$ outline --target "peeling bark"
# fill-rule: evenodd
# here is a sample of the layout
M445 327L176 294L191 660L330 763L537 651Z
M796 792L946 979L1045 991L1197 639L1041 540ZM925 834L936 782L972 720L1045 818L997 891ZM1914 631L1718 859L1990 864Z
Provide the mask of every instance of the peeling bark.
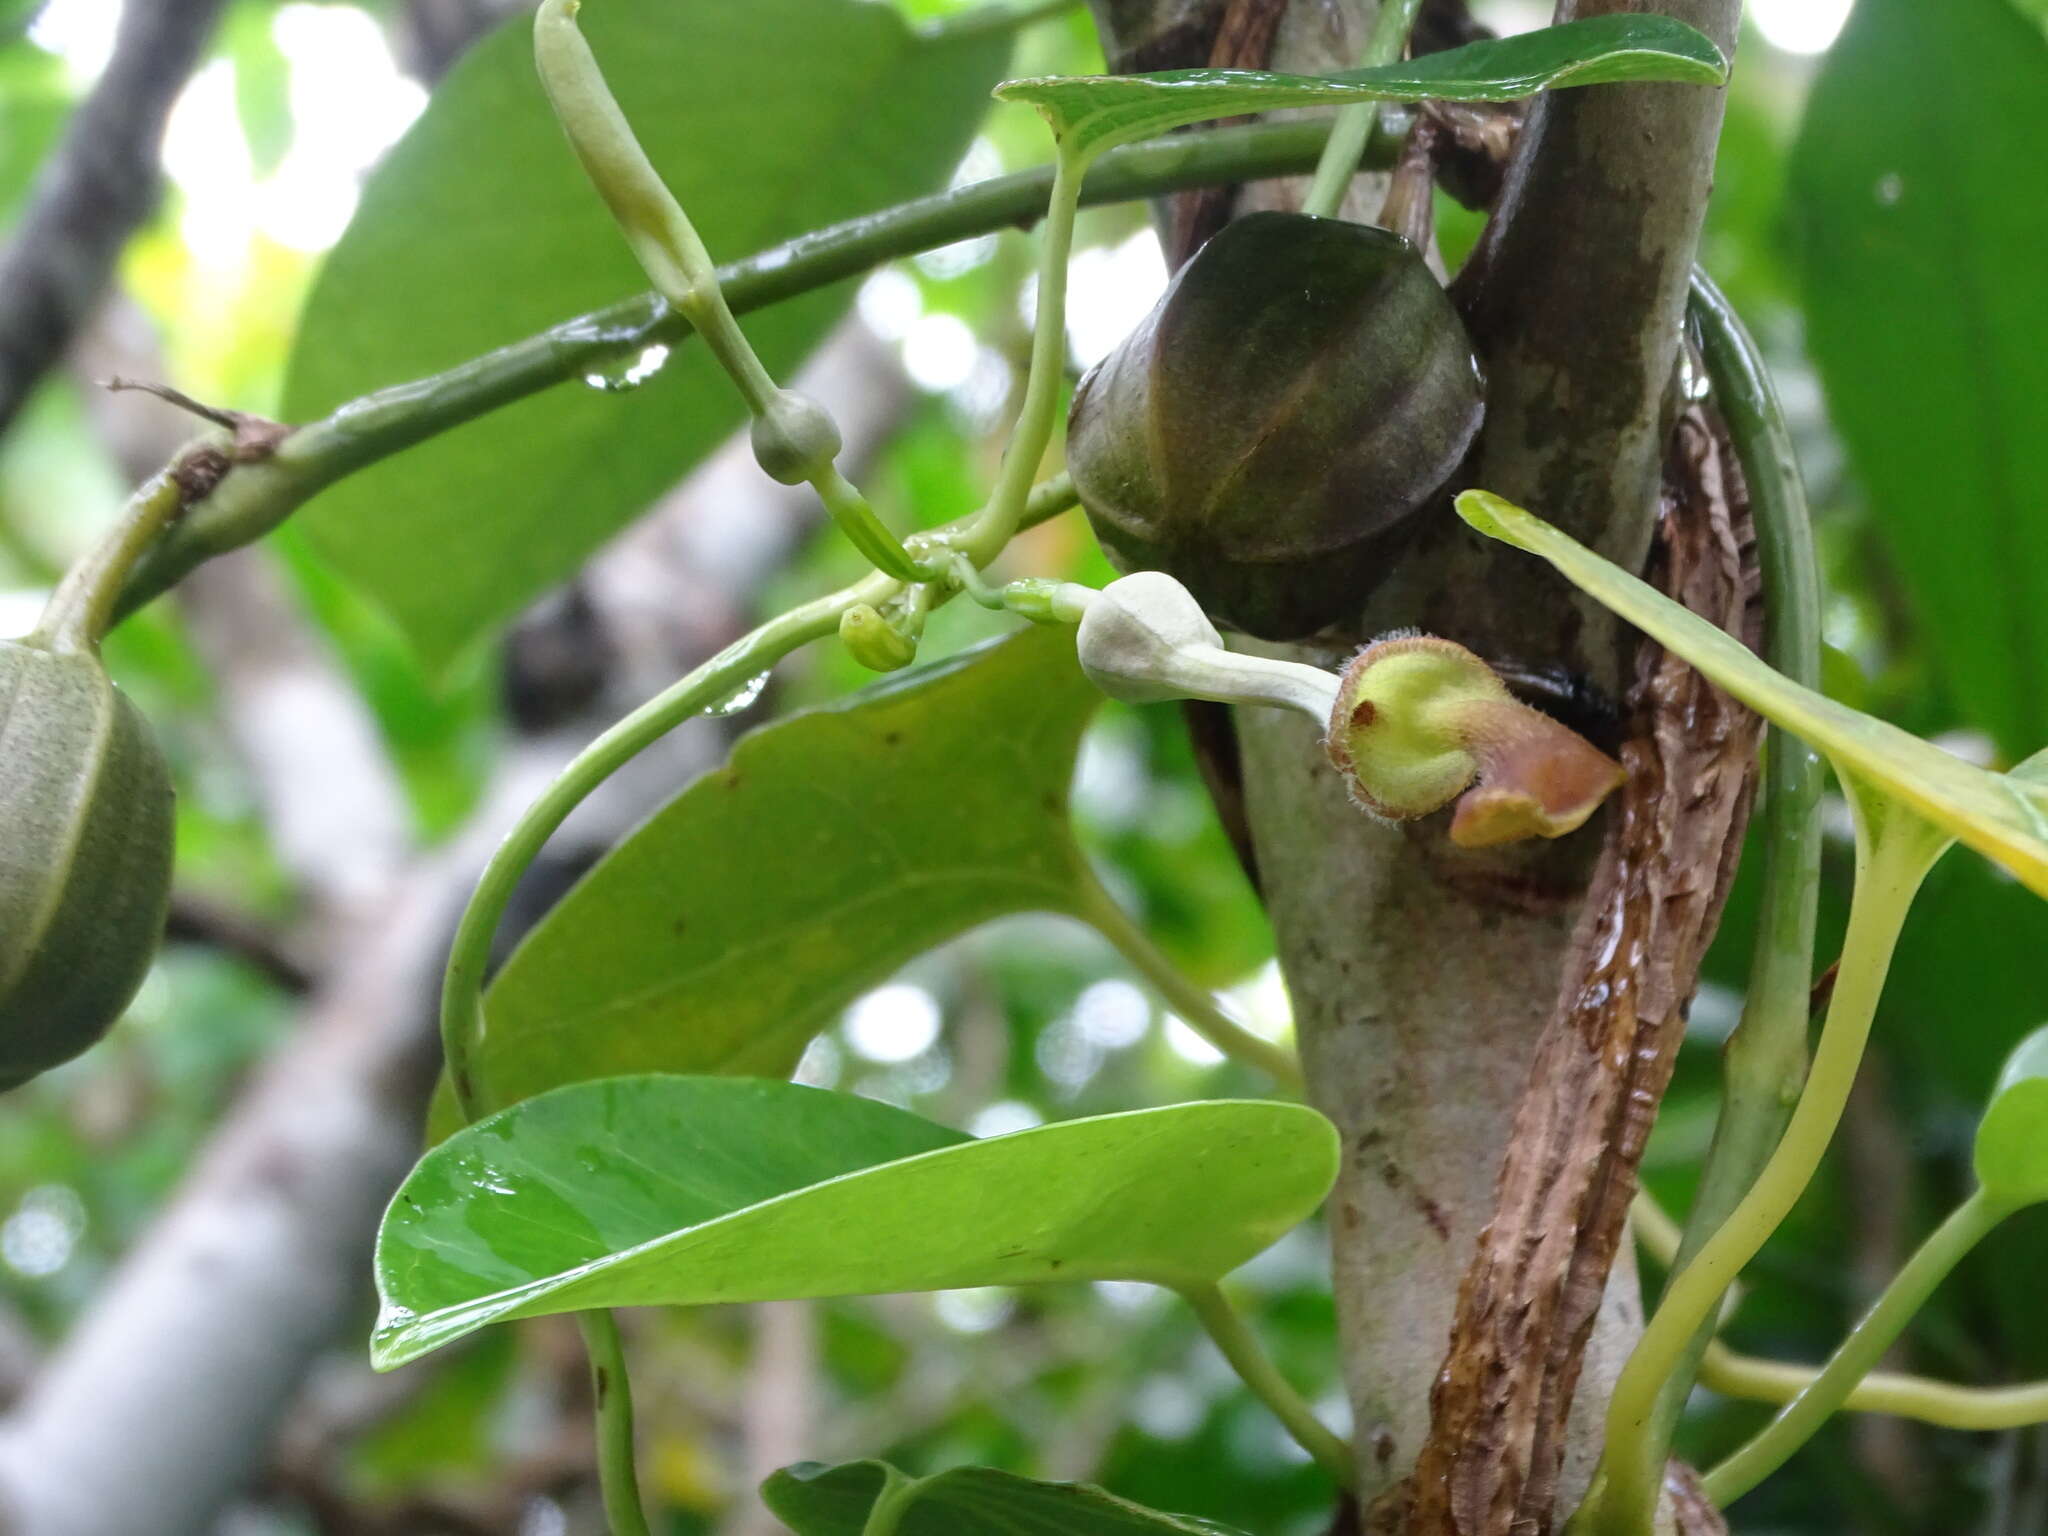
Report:
M1678 658L1646 643L1638 650L1623 761L1630 774L1608 826L1602 859L1567 958L1561 990L1519 1102L1495 1197L1495 1214L1464 1277L1449 1351L1433 1394L1431 1431L1411 1483L1401 1530L1460 1536L1510 1532L1537 1536L1551 1529L1564 1459L1568 1412L1595 1317L1624 1231L1638 1163L1671 1072L1697 972L1732 879L1753 790L1759 721ZM1754 646L1761 631L1758 581L1745 500L1726 445L1697 408L1680 421L1666 477L1661 533L1651 578L1671 596Z

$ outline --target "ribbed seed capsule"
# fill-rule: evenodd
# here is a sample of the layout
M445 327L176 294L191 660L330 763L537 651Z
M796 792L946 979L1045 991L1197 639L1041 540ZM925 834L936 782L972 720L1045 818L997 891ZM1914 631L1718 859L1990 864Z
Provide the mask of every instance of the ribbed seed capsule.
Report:
M1105 549L1124 570L1161 570L1180 580L1216 620L1268 639L1300 638L1358 609L1391 560L1410 521L1444 488L1476 434L1484 410L1477 364L1457 311L1412 245L1386 230L1303 215L1261 212L1229 224L1184 267L1152 312L1078 386L1070 415L1067 458L1075 488Z
M173 792L167 766L146 722L90 652L0 640L0 1089L11 1088L84 1051L112 1027L144 978L162 932L171 887Z

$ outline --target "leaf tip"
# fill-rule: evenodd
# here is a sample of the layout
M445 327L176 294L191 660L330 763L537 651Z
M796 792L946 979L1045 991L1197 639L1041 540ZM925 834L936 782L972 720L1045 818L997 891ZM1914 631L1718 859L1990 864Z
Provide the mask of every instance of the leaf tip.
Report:
M1458 515L1474 530L1486 536L1512 543L1518 542L1511 531L1514 519L1528 515L1515 505L1488 491L1472 489L1460 493L1453 502Z

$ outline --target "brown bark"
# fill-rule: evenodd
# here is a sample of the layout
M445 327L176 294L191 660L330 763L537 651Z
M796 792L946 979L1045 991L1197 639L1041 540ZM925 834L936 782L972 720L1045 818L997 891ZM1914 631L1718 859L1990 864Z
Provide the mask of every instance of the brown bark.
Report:
M1433 1394L1431 1430L1412 1481L1403 1528L1420 1533L1542 1532L1550 1529L1565 1452L1567 1412L1634 1192L1636 1168L1673 1066L1700 960L1714 931L1739 852L1752 790L1758 721L1680 660L1647 643L1638 650L1623 762L1630 773L1608 825L1603 855L1564 968L1562 991L1537 1049L1500 1172L1494 1215L1465 1274L1447 1358ZM1746 506L1727 450L1698 408L1680 422L1667 476L1654 580L1685 605L1755 645L1762 618Z

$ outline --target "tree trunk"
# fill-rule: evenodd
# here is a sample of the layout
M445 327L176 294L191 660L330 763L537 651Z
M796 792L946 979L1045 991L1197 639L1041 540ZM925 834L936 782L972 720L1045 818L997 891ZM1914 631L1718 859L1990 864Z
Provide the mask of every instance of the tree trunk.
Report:
M1473 854L1449 846L1441 818L1397 829L1361 817L1329 768L1307 723L1267 710L1238 718L1239 772L1260 881L1279 939L1313 1103L1337 1123L1348 1151L1329 1209L1345 1375L1354 1409L1361 1498L1368 1505L1402 1485L1431 1431L1431 1387L1443 1368L1461 1284L1494 1209L1503 1154L1561 979L1603 834L1600 821L1560 845ZM1557 93L1532 110L1482 245L1454 287L1487 368L1488 419L1466 480L1532 507L1621 563L1639 569L1649 548L1672 419L1672 381L1686 289L1707 192L1722 93L1692 88L1637 86ZM1538 563L1469 533L1445 512L1431 524L1351 623L1293 652L1328 665L1384 630L1411 625L1457 639L1497 662L1567 670L1617 700L1631 671L1632 638ZM1598 1450L1599 1413L1640 1319L1633 1266L1623 1244L1592 1339L1566 1338L1581 1391L1564 1390L1561 1469L1538 1485L1567 1511L1582 1493ZM1152 69L1219 62L1211 50L1265 7L1256 0L1097 0L1108 52L1119 69ZM1374 0L1296 0L1270 32L1273 67L1314 72L1354 65ZM1731 53L1740 0L1664 0L1656 7L1698 26ZM1621 0L1562 0L1559 19L1644 7ZM1508 1514L1429 1530L1507 1532Z

